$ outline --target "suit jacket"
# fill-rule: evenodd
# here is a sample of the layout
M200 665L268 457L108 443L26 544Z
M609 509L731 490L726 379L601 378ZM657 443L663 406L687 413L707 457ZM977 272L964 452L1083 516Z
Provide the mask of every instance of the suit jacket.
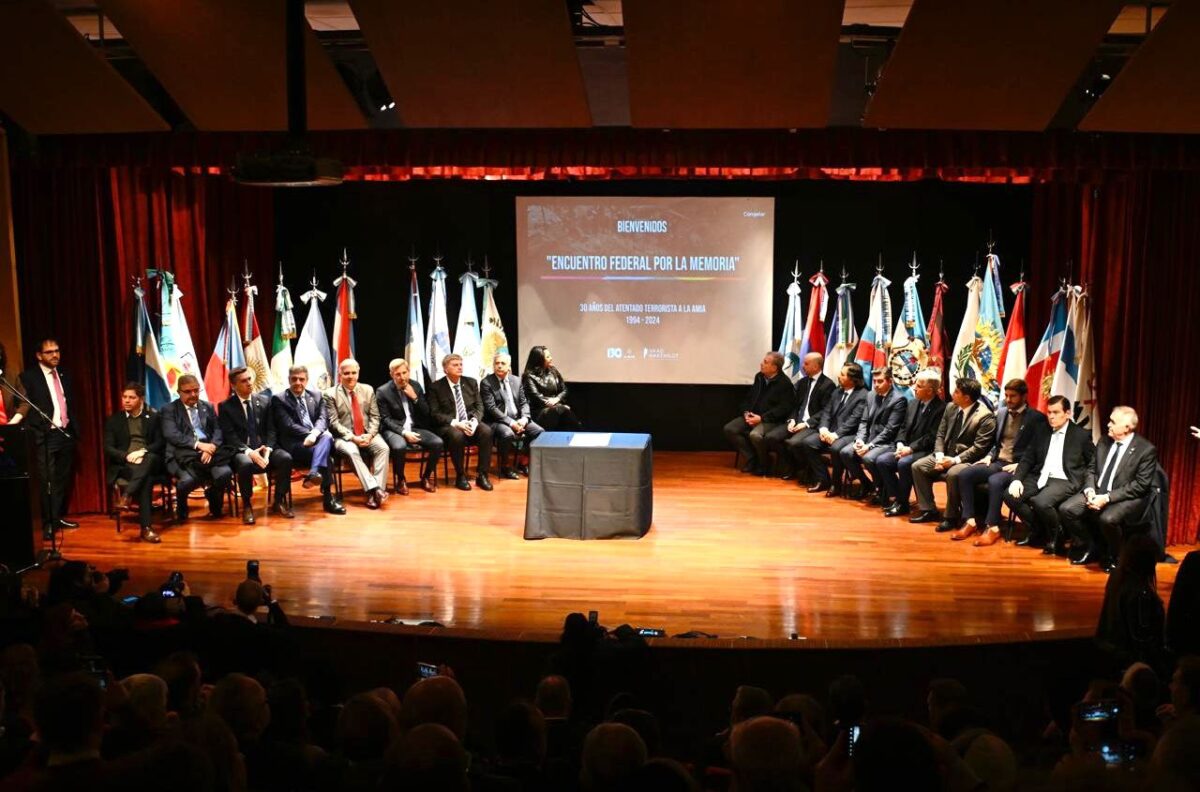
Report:
M507 424L514 420L531 417L528 401L522 385L511 373L505 379L505 383L501 383L498 377L493 373L483 378L480 383L480 393L483 404L485 418L490 423L502 423ZM518 415L514 418L510 418L506 413L506 406L501 388L506 386L509 388Z
M1027 405L1023 419L1014 444L1013 455L1013 460L1019 463L1029 443L1042 429L1048 425L1045 415ZM1004 429L1008 416L1007 407L1002 405L996 413L997 430L994 443L988 453L994 462L997 458L1000 450Z
M1063 447L1063 468L1070 482L1076 490L1082 490L1086 478L1092 467L1095 451L1089 431L1081 428L1073 422L1068 422ZM1035 486L1041 474L1048 453L1052 432L1048 422L1030 442L1018 466L1015 477L1021 480L1026 488Z
M856 439L870 446L892 445L905 417L908 399L893 386L886 396L880 397L873 389L869 392L857 432Z
M40 364L22 371L18 376L19 389L26 397L48 415L53 417L54 409L54 401ZM72 393L71 378L60 366L57 370L63 388L67 409L67 422L64 428L73 435L77 435L76 430L79 425L74 419L78 407L73 400ZM17 405L15 412L25 416L22 420L30 429L40 435L49 428L47 422L39 415L22 402Z
M806 376L797 381L795 385L795 408L791 417L797 423L802 423L805 404L805 400L808 396L811 387L813 391L809 404L809 425L815 424L819 419L832 394L838 389L832 379L823 374L819 374L813 385L813 379Z
M228 459L250 448L246 414L241 404L242 400L235 392L222 402L218 414L218 422L222 430L223 442L217 456L223 460ZM277 435L271 413L272 398L263 393L254 393L249 398L255 420L259 444L275 449L277 442Z
M327 425L335 439L350 440L354 435L354 420L351 400L341 383L325 390L322 395ZM380 412L375 390L370 386L360 382L355 387L354 392L362 414L366 436L372 439L379 433L381 426Z
M927 404L924 413L917 418L922 402L915 398L910 400L906 407L904 419L896 437L897 443L902 443L912 449L913 453L929 453L933 451L936 435L947 405L939 396L934 396Z
M769 380L760 372L756 374L749 393L742 403L742 412L752 412L760 415L764 423L784 423L794 409L795 390L790 380L786 375L779 373L773 379Z
M972 408L968 408L969 415L958 430L957 437L949 437L959 416L963 414L963 410L953 403L946 406L935 438L933 452L943 452L947 457L958 457L962 463L970 464L982 458L992 446L996 430L996 416L981 399Z
M448 377L444 377L431 385L427 395L430 411L435 425L440 428L449 426L452 420L457 420L457 412L453 394ZM484 413L478 382L472 378L464 376L459 379L463 401L469 418L482 422Z
M858 387L853 390L842 406L842 390L838 389L833 392L820 417L818 427L826 428L840 437L845 436L853 436L857 432L866 404L868 390L864 387Z
M1128 445L1111 475L1109 504L1145 497L1150 494L1157 466L1157 448L1139 435L1135 434L1127 441ZM1099 492L1098 485L1114 441L1106 436L1100 442L1095 451L1094 463L1086 473L1083 489L1093 488Z
M117 479L121 468L125 466L131 440L128 424L129 419L126 411L119 411L106 419L104 430L104 447L107 466L107 480L110 487ZM144 426L144 440L147 451L160 456L164 453L165 443L162 432L160 414L145 406L143 410Z
M200 457L195 449L196 436L188 416L187 410L181 400L175 399L159 413L162 433L166 444L166 458L185 466ZM211 443L219 447L223 444L223 434L214 409L208 402L201 400L197 403L200 423Z
M322 398L317 391L306 389L301 397L303 405L299 404L289 389L276 394L271 398L271 414L277 441L284 445L293 445L302 443L309 433L315 431L318 436L328 429ZM303 421L302 410L306 412L312 425L312 429L307 428Z
M398 435L402 433L405 417L403 400L407 400L412 417L413 427L431 430L435 428L424 390L416 380L410 380L417 399L410 399L398 389L394 382L390 381L376 389L376 399L378 404L383 429Z
M539 413L546 408L546 400L556 396L560 397L560 404L564 404L568 390L561 373L554 367L546 369L528 369L522 374L521 383L533 411Z

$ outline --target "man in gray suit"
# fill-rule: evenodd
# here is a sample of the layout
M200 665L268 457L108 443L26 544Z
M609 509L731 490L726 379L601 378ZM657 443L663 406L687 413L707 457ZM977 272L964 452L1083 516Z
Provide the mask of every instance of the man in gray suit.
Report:
M490 423L497 445L501 478L519 479L515 466L516 461L514 451L517 441L522 440L529 444L544 430L532 420L528 401L521 384L511 373L511 356L500 352L493 358L493 373L483 378L480 384L480 393L484 409L484 420ZM510 454L514 454L512 465L508 464Z
M913 523L933 522L942 518L936 529L939 533L957 530L961 521L961 498L958 479L959 475L988 452L994 443L996 428L996 416L981 399L981 385L976 379L958 378L952 397L952 404L945 409L935 440L933 454L914 463L912 467L914 489L917 495L917 512L908 519ZM932 489L933 482L943 478L947 483L947 502L944 518L937 512Z
M378 508L389 498L386 487L389 447L380 434L381 420L374 390L371 386L359 382L359 363L348 357L339 364L339 384L323 392L323 399L328 427L335 439L334 444L336 451L350 460L366 494L366 505L373 510Z

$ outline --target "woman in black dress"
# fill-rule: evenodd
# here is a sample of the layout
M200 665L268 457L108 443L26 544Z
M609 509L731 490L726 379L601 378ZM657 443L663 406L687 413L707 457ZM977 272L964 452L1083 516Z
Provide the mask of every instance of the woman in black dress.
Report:
M580 422L572 410L565 402L567 387L560 373L554 366L550 350L543 346L534 346L530 351L522 376L522 384L528 400L534 421L549 431L571 431L580 428Z

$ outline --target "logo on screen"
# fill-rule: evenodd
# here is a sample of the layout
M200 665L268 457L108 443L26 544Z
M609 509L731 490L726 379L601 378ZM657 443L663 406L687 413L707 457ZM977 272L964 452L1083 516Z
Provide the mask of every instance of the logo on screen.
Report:
M614 348L607 348L606 352L607 358L612 359L621 359L623 356L623 350L619 347Z

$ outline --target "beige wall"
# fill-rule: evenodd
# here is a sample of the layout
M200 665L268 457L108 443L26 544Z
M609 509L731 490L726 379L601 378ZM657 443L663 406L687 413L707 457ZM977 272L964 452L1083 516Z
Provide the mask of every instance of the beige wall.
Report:
M10 175L8 156L7 137L4 129L0 127L0 340L6 348L10 370L3 373L11 382L20 369L23 358L20 335L20 317L17 293L16 260L12 226Z

